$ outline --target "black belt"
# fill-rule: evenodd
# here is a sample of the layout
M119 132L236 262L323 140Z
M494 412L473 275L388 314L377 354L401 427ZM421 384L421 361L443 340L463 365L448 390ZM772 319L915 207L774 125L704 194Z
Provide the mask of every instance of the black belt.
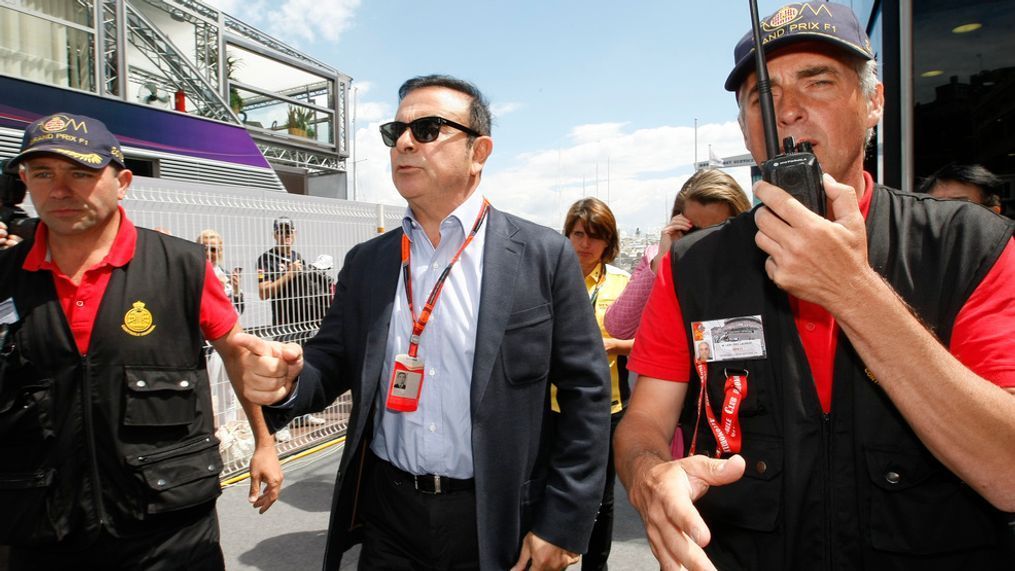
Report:
M406 483L410 485L419 493L433 495L441 495L456 492L474 490L474 479L458 479L433 474L417 475L401 470L392 464L378 457L377 461L386 469L396 483Z

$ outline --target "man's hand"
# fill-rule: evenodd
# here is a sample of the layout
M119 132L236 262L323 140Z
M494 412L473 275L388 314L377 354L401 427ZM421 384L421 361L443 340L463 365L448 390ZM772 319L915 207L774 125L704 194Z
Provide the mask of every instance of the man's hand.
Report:
M254 508L259 508L259 514L265 513L278 498L284 476L276 451L274 439L269 439L272 440L257 448L251 458L250 465L250 491L248 500Z
M289 264L288 268L287 273L294 274L292 273L297 273L303 270L303 265L301 260L295 260Z
M232 290L234 296L238 296L241 292L241 282L242 268L236 267L231 270L229 277Z
M20 236L8 234L6 224L0 221L0 250L6 249L14 246L24 240Z
M551 570L558 570L563 569L580 561L580 556L550 543L530 532L524 538L519 558L515 565L511 569L511 571L524 571L528 568L532 571Z
M715 570L714 566L705 555L703 548L711 539L709 529L692 503L706 493L709 487L733 483L742 477L745 469L745 460L738 454L727 460L712 459L699 455L682 459L658 464L647 470L630 489L631 502L641 515L652 550L662 569L692 569Z
M293 343L282 343L264 340L246 333L238 333L230 337L230 342L241 351L240 364L242 371L241 380L243 388L243 396L252 403L263 405L271 405L281 401L290 393L293 382L302 369L303 363L302 347Z
M780 288L799 298L819 304L836 315L838 309L856 299L857 284L864 282L872 271L867 261L866 229L854 189L837 182L826 173L823 180L826 195L831 206L831 221L816 215L783 190L765 182L756 183L753 193L766 205L755 212L758 229L755 239L757 246L769 255L765 265L766 273Z

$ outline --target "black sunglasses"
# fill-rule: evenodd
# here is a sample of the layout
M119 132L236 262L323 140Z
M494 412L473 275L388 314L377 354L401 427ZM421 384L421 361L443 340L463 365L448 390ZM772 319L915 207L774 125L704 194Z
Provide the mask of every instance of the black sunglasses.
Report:
M428 143L436 140L442 127L446 125L452 127L475 137L482 136L479 132L453 121L437 116L429 116L416 119L408 123L397 121L390 122L380 126L383 143L389 147L395 147L397 141L407 128L411 130L413 138L420 143Z

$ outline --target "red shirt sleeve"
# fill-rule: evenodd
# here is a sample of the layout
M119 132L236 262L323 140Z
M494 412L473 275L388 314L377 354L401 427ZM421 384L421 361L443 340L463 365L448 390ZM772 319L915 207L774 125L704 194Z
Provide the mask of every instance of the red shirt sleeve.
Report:
M671 269L670 254L668 253L661 259L653 288L649 296L628 362L628 369L644 376L678 382L688 382L691 373L690 366L691 360L681 310L675 293Z
M200 324L204 337L208 340L216 340L224 336L231 330L238 320L238 316L232 304L226 296L222 283L218 280L210 263L206 263L206 267L204 284L200 307Z
M949 350L961 362L978 375L1004 388L1015 387L1015 351L1012 344L1015 339L1015 284L1015 241L1010 239L1002 254L959 312L954 323Z

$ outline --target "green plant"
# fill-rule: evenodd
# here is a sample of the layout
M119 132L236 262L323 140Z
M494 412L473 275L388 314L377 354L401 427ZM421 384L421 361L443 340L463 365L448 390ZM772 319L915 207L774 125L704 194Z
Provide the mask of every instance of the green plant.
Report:
M313 110L299 106L293 105L288 106L287 123L287 127L290 134L312 138L315 138L315 131L312 125L314 118L314 114Z
M242 59L232 55L227 55L226 62L226 76L229 87L229 104L234 113L240 113L244 105L244 101L238 90L232 83L235 79L235 73L242 65Z

